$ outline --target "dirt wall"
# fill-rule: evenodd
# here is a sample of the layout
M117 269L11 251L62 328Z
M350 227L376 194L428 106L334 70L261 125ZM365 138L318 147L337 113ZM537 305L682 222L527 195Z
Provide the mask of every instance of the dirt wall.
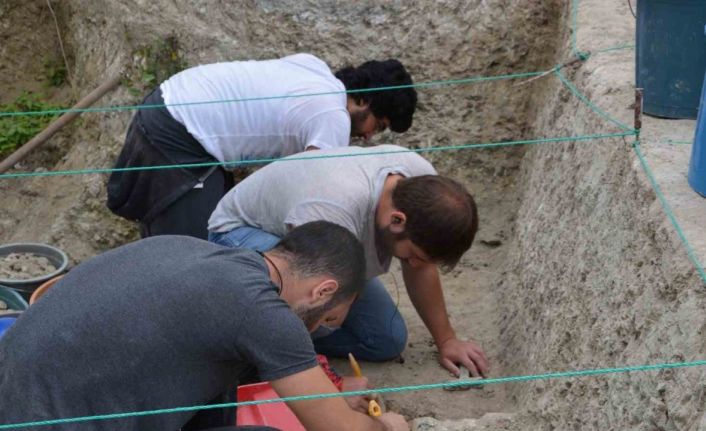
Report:
M112 75L129 72L131 81L100 101L98 105L131 104L141 101L134 93L147 90L142 69L144 49L172 37L179 42L179 54L187 65L227 60L272 58L296 52L312 52L335 68L372 59L398 58L408 67L416 82L540 69L550 63L545 41L555 34L560 1L533 1L520 9L507 0L456 2L384 2L212 1L120 1L73 0L53 3L71 63L71 78L78 95L85 94ZM7 204L0 214L0 241L46 241L65 248L76 261L136 238L134 227L111 215L103 206L105 175L73 176L4 181L0 189ZM415 147L517 138L525 135L528 92L519 92L504 82L420 91L420 104L413 128L403 136L388 134L377 140ZM62 142L60 154L48 165L35 157L19 165L18 170L49 169L74 169L111 166L121 146L131 113L84 114L77 128L54 139ZM517 169L523 149L434 157L442 170L468 165L484 176L509 176ZM53 37L53 22L41 20L42 35L35 35L27 24L40 12L45 2L9 0L3 23L30 41ZM38 71L22 63L9 63L28 78ZM20 77L12 85L22 85Z
M518 180L523 188L506 277L497 287L505 293L500 323L506 366L518 374L693 360L701 358L705 350L704 285L662 209L632 149L632 138L547 145L527 150ZM540 420L547 429L693 430L706 428L704 372L698 369L636 373L560 381L544 381L513 386L512 390L521 407ZM594 55L577 69L563 72L596 104L626 124L632 125L633 75L633 50ZM619 131L616 127L589 110L555 80L537 102L536 135L541 136L566 136ZM579 41L587 48L606 48L600 42L632 42L633 19L625 7L606 0L581 1ZM567 56L570 50L568 39L563 51Z
M140 103L140 94L156 83L151 76L163 74L170 64L154 63L152 54L177 46L173 53L186 65L231 60L273 58L297 52L310 52L324 59L333 69L371 59L400 58L417 82L541 70L552 66L555 47L550 43L563 29L559 17L566 7L559 0L547 1L533 0L519 8L510 0L384 2L294 1L120 1L73 0L53 2L72 72L70 77L78 95L86 94L104 80L119 73L126 73L125 84L96 104L102 106ZM525 149L513 148L428 155L440 171L465 183L474 194L481 209L481 238L488 244L475 246L456 271L443 277L450 313L459 336L479 339L493 358L496 372L503 373L503 365L494 360L500 349L493 319L496 311L492 288L508 247L504 244L518 204L515 179ZM106 175L87 175L0 181L0 243L23 241L47 242L65 249L74 263L137 238L135 226L112 215L104 206ZM413 128L403 135L384 134L373 143L396 143L414 148L527 138L534 109L529 103L534 84L517 89L510 80L487 83L419 90L419 105ZM80 169L110 166L120 150L131 112L86 114L17 167L17 171ZM364 365L375 385L400 385L444 380L449 376L438 365L428 332L402 293L399 306L411 329L406 364ZM425 415L451 419L480 416L489 411L511 411L502 388L452 397L445 393L403 394L390 398L390 407L412 418ZM56 37L52 20L47 20L44 0L8 0L9 7L0 17L9 34L18 34L12 54L34 47L34 57L57 56L55 38L50 45L43 41ZM21 87L41 73L40 67L17 63L13 85ZM31 23L37 23L43 31L32 31ZM393 281L385 280L396 295Z

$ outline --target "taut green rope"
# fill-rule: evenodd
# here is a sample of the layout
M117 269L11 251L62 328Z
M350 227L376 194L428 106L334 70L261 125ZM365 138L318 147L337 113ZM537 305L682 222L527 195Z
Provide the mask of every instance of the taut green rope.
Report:
M501 80L523 78L537 76L545 72L525 72L504 75L473 77L458 79L431 81L413 84L361 89L323 92L283 95L204 101L189 102L169 104L168 106L183 106L206 105L226 103L236 103L293 98L310 97L340 94L353 94L395 90L411 88L424 88L454 85L458 85ZM73 112L83 113L90 112L113 112L146 109L161 108L168 105L162 104L151 104L147 105L128 105L78 109L72 108L36 111L0 112L0 117L5 117L39 115L52 115Z
M584 61L588 59L591 53L579 51L577 45L577 33L578 27L577 22L578 6L579 0L573 0L572 4L571 15L571 48L573 55L579 58Z
M685 141L671 140L669 139L661 143L667 144L680 145L691 145L694 143L691 141Z
M486 379L466 382L461 381L394 387L390 387L367 390L297 396L274 399L227 403L173 408L78 417L0 425L0 429L11 429L34 426L42 426L84 422L99 420L106 420L133 417L194 411L208 409L231 408L271 403L301 401L338 397L401 392L437 389L449 387L500 384L538 380L580 377L630 372L639 372L702 366L706 365L706 359L688 362L668 363L582 370L529 375L525 375Z
M630 131L635 130L615 119L607 113L601 109L588 99L585 95L580 92L576 86L563 75L559 70L555 70L555 73L559 78L566 88L570 91L580 100L596 113L605 119L625 130Z
M687 239L670 206L660 188L658 183L641 150L641 146L639 141L634 141L633 147L646 174L667 216L674 227L685 248L690 259L696 267L697 271L706 284L706 272L703 266L697 257L692 247Z
M636 45L627 44L623 44L625 45L619 45L601 49L594 52L597 53L602 53L621 50L630 49L634 49Z
M631 136L635 136L634 130L624 132L600 134L526 140L511 141L492 143L466 144L462 145L388 151L382 152L370 152L347 154L321 155L322 156L308 155L296 157L260 159L229 162L211 162L184 164L149 166L122 168L106 168L39 172L23 172L4 174L0 174L0 179L87 174L101 174L115 172L187 168L197 168L215 166L221 166L228 167L268 163L278 161L317 160L322 159L379 155L412 152L418 153L487 148L493 148L505 146L528 145L545 143L568 142Z
M172 104L168 106L184 106L248 102L262 100L268 100L290 98L319 96L345 93L349 94L396 90L410 88L425 88L449 85L458 85L500 80L533 77L541 75L546 72L540 71L488 76L483 76L458 79L438 80L406 85L391 86L365 89L286 95L204 101L200 101ZM151 104L149 105L125 105L91 108L71 108L35 111L0 112L0 117L43 115L53 115L73 112L77 113L98 112L118 112L142 109L149 109L165 107L165 104ZM573 0L571 15L571 50L573 55L583 60L589 59L590 53L577 50L577 17L579 0ZM622 45L603 49L596 52L605 52L623 49L634 48L634 45Z

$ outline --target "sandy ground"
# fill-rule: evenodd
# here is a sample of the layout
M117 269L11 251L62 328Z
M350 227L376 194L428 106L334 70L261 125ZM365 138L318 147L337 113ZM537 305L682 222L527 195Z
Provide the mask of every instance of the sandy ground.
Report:
M507 250L507 238L513 222L517 196L516 185L510 176L489 184L482 181L482 177L454 172L474 194L480 209L481 228L470 252L465 255L457 268L442 277L446 300L452 322L459 337L472 339L480 343L491 361L491 376L505 376L507 372L497 357L500 349L497 316L497 292L494 291ZM391 273L383 278L393 298L399 298L399 308L407 323L409 331L408 348L403 353L404 363L362 363L365 373L375 386L398 386L444 382L451 378L450 374L438 364L436 350L430 335L412 306L404 289L401 272L398 265L394 265ZM425 416L448 420L479 417L488 412L499 412L510 413L514 411L513 403L508 400L503 384L465 391L451 392L440 390L430 390L389 394L385 397L388 408L401 413L410 418ZM332 361L342 373L348 369L346 361ZM514 156L515 164L519 163L519 156Z
M668 120L645 117L641 140L647 161L655 176L660 188L664 194L697 258L701 263L706 262L706 232L704 228L704 215L706 215L706 199L694 191L689 185L687 180L690 160L696 124L694 120Z

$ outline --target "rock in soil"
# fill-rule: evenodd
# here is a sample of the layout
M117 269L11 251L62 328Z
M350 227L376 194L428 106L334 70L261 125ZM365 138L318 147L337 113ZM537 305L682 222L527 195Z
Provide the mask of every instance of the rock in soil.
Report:
M0 279L23 280L34 278L53 272L57 269L46 257L30 253L11 253L0 260Z

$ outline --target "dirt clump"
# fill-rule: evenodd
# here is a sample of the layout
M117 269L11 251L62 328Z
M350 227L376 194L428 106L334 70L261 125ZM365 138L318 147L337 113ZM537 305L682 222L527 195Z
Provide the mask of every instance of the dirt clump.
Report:
M57 269L48 258L31 253L11 253L0 259L0 279L23 280L34 278L53 272Z

